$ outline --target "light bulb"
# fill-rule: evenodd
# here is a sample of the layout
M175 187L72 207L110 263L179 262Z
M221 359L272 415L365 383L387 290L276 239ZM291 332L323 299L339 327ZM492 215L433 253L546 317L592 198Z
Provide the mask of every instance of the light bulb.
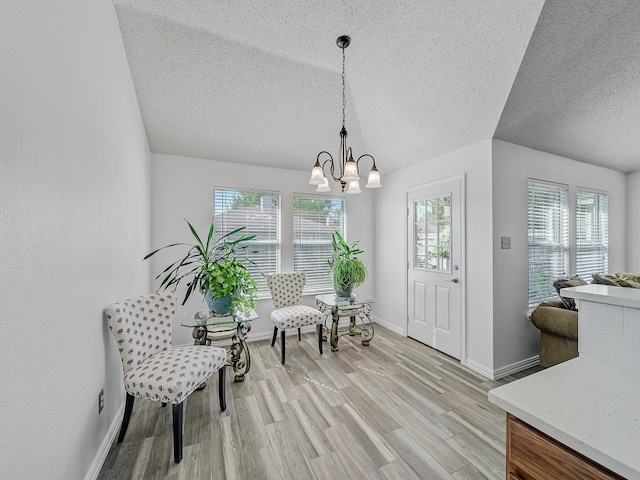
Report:
M309 183L313 185L319 185L323 183L324 181L324 174L321 166L319 162L317 160L311 172L311 177L308 182Z
M332 190L331 189L328 182L328 178L326 176L322 176L324 180L322 184L318 185L316 192L329 192Z
M348 188L346 192L348 194L358 194L362 193L359 186L359 181L355 180L357 181L350 181L348 185Z
M341 179L346 182L358 181L360 178L358 174L358 170L356 162L353 159L353 157L349 157L349 158L345 165L344 173Z
M366 185L365 186L365 187L370 188L381 188L382 186L380 180L380 175L377 169L374 165L370 171L368 176L368 180Z

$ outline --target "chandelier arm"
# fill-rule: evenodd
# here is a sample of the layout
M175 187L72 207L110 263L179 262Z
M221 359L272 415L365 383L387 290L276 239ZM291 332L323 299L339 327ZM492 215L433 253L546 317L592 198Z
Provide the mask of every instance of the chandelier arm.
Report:
M330 170L329 172L334 181L339 182L340 178L335 177L334 170L334 160L332 156L329 152L325 151L321 151L318 155L317 157L317 161L320 162L320 157L323 153L330 157L326 159L321 163L323 171L324 173L324 168L328 161L330 165Z
M373 163L374 168L376 165L374 157L369 154L363 154L357 159L356 164L359 168L359 162L362 158L367 157L372 158L370 159L374 162Z
M334 161L330 154L329 156L331 157L331 158L324 161L322 165L323 166L323 170L324 172L324 167L328 161L330 165L329 169L329 172L334 181L338 181L335 176L334 173Z
M329 156L330 160L333 162L333 158L329 152L325 151L321 151L317 156L317 162L320 162L320 157L323 153ZM325 162L326 163L327 160L326 159L323 163L323 167Z

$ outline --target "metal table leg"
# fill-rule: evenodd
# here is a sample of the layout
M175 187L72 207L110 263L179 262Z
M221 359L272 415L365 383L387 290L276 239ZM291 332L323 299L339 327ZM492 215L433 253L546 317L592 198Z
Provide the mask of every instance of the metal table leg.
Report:
M332 307L331 311L332 315L332 321L330 337L331 351L338 351L338 332L339 316L339 312L337 307Z
M246 339L251 327L250 323L238 323L235 329L235 333L231 330L223 328L222 331L210 330L205 326L199 326L194 328L192 334L195 345L205 345L210 346L213 341L231 340L231 345L226 347L227 353L227 365L230 365L234 371L234 382L241 382L245 380L245 375L249 372L251 364L250 359L250 354ZM201 390L205 388L206 382L197 389Z
M233 368L235 374L234 381L237 382L241 382L245 380L245 375L249 372L251 364L249 348L246 342L247 335L251 328L251 325L247 323L239 323L237 327L236 335L233 336L231 346L229 350L230 364ZM244 353L244 359L242 358Z

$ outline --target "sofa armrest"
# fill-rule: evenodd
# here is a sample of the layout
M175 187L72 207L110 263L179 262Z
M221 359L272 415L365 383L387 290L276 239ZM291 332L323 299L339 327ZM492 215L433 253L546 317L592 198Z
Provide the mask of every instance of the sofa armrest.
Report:
M562 308L553 307L553 306L540 305L531 313L531 321L540 330L551 334L575 340L578 338L578 312Z
M548 300L540 303L539 306L543 306L554 307L566 310L568 310L564 303L563 301L559 299L554 299L556 300Z

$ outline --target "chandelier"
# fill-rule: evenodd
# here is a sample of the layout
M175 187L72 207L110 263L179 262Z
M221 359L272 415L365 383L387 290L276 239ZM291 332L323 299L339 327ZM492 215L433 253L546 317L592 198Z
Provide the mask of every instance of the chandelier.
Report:
M340 131L340 143L339 158L337 163L328 151L322 151L318 154L317 159L311 173L310 184L317 185L316 192L327 192L331 191L324 169L325 165L329 162L329 172L334 181L340 183L343 193L348 185L346 194L361 194L359 183L360 178L358 165L361 159L368 157L374 162L368 176L366 188L381 188L380 177L373 156L366 154L361 155L356 162L353 158L351 147L347 147L346 138L348 134L345 125L345 110L346 106L345 85L345 49L350 45L350 36L340 36L337 40L337 46L342 49L342 127ZM340 171L336 172L336 162Z

